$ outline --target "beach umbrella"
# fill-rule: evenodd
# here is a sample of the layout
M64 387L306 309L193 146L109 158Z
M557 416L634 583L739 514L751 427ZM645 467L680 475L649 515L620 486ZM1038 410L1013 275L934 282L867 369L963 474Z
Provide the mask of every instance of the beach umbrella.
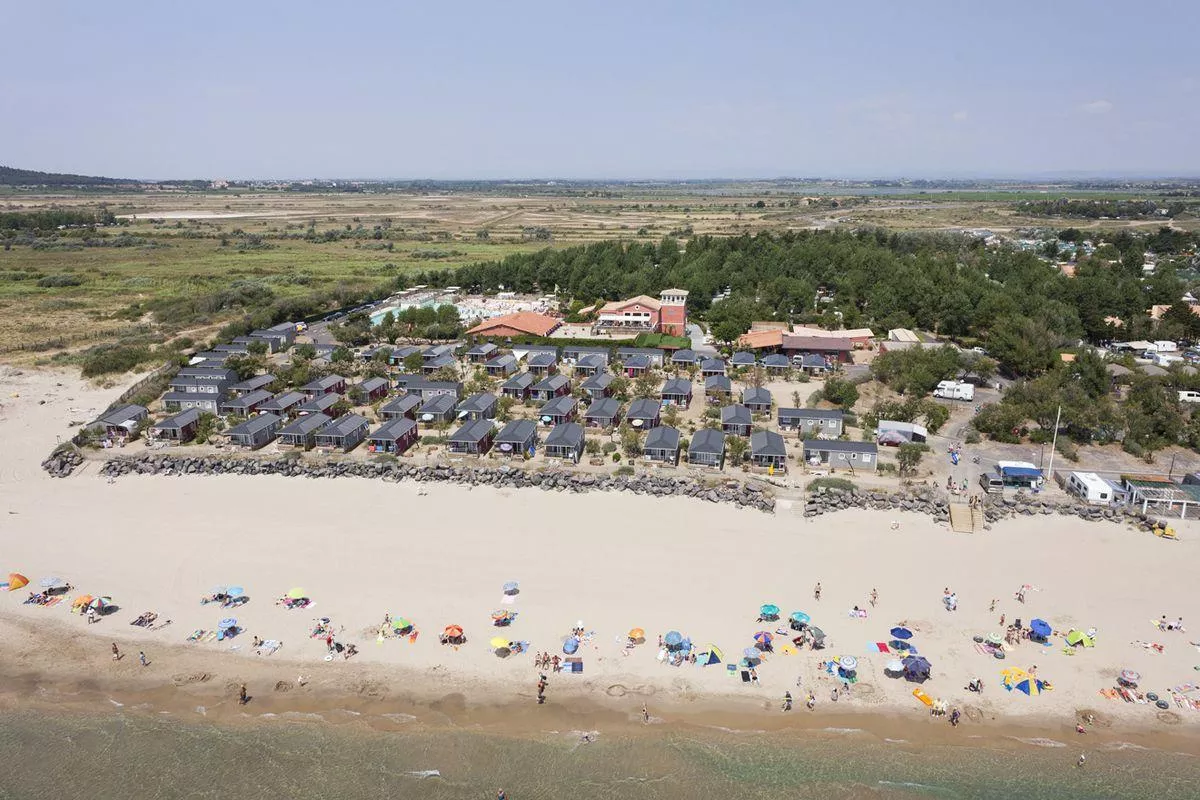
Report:
M903 662L899 659L893 659L888 661L884 668L885 672L893 674L898 674L903 672Z
M405 617L395 617L392 621L392 628L396 631L402 631L407 630L413 627L413 623Z
M1044 687L1044 682L1030 677L1022 680L1016 683L1014 688L1029 696L1036 696L1040 694Z
M678 631L671 630L665 635L663 640L665 645L669 647L677 647L682 643L683 637Z
M289 590L286 596L290 599L298 600L307 597L303 589L298 587L296 587Z
M760 607L760 615L767 619L778 619L780 612L779 606L772 604L765 604Z
M27 585L29 582L28 578L21 574L17 573L10 573L8 577L8 587L9 591L14 591Z
M245 595L245 591L244 587L238 586L231 586L226 590L226 595L231 598L237 598Z
M519 583L516 581L511 581L504 583L502 589L504 594L509 595L516 595L519 591Z
M100 613L113 603L110 597L97 597L90 603L89 607Z
M72 610L77 609L82 610L88 607L92 603L95 598L91 594L86 594L75 598L72 604Z
M904 627L896 626L889 631L890 635L896 639L903 640L911 639L913 635L912 631Z
M49 589L65 585L66 582L62 579L58 577L43 577L39 583L42 588Z
M744 649L743 654L744 658L749 662L759 662L761 659L761 652L755 648L752 647Z
M579 645L579 639L571 637L564 642L563 649L564 653L568 655L572 655L577 652Z
M217 627L219 631L229 630L237 627L237 619L232 617L226 618L220 620Z
M773 640L773 636L770 632L764 631L760 631L754 634L754 640L758 645L763 646L770 645Z
M985 641L989 644L997 646L1001 645L1004 641L1002 636L997 633L990 633L985 637Z
M918 651L916 647L907 642L896 640L892 640L888 642L889 647L895 650L908 654L914 655L918 653Z
M1141 678L1140 674L1136 671L1128 669L1123 669L1120 673L1121 680L1135 685Z
M449 638L457 638L463 636L463 628L456 624L446 625L444 631L444 635Z
M628 638L635 641L642 641L645 637L645 631L641 628L633 628L627 634Z
M802 611L793 611L789 617L790 621L802 625L807 625L811 620L811 616Z
M922 656L908 656L902 660L902 665L904 670L905 678L910 681L917 682L922 682L928 678L931 668L930 662Z
M1046 638L1051 634L1052 630L1051 626L1045 621L1041 619L1033 619L1030 623L1031 634L1036 637L1041 638Z
M496 636L489 641L489 645L494 649L508 649L509 641L504 637Z
M852 656L844 655L839 658L838 661L839 666L848 671L854 671L857 667L857 659Z

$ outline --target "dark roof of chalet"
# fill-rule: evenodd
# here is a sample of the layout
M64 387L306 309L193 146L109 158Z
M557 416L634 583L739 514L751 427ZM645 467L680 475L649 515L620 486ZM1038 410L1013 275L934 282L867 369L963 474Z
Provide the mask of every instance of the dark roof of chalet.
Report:
M421 347L411 345L402 345L394 348L391 353L390 358L393 359L403 359L411 355L423 352Z
M449 442L461 442L474 443L482 441L496 429L490 420L479 419L466 422L449 438Z
M263 388L273 383L276 379L274 375L268 374L254 376L234 384L228 388L232 391L251 391Z
M194 354L193 358L202 360L196 365L215 366L219 366L224 364L233 353L222 351L205 351Z
M559 354L559 349L557 346L545 345L522 345L517 348L524 352L527 358L535 354L544 353L552 354L557 358Z
M323 427L331 421L331 417L323 413L314 413L298 418L279 430L280 435L295 435L306 436Z
M582 382L581 387L584 390L604 389L612 383L614 376L606 372L600 372L588 377Z
M757 360L754 353L747 351L739 351L732 354L730 363L736 366L754 365Z
M719 370L724 371L726 368L726 363L723 359L715 358L711 358L702 360L700 366L701 371L714 371Z
M311 400L295 407L294 411L307 413L314 412L321 412L326 411L341 400L341 395L334 393L327 393L318 396Z
M379 411L383 412L403 414L420 406L423 401L418 395L407 394L396 398L381 406Z
M299 405L306 401L306 396L296 391L288 391L277 394L259 406L260 410L267 411L286 410Z
M693 391L693 386L691 380L676 377L667 379L664 383L660 392L661 395L685 395L690 396Z
M545 439L544 443L545 447L558 446L578 447L584 439L584 428L576 422L568 422L555 425Z
M849 351L854 347L850 338L842 337L808 336L784 333L782 343L783 348L789 350L809 350L819 352L844 352Z
M825 367L826 365L825 357L818 354L810 353L802 355L801 363L802 367Z
M442 354L426 360L424 364L426 368L431 367L435 369L439 369L456 365L457 361L453 355L449 354Z
M560 416L568 414L574 411L578 405L576 400L572 397L568 395L563 395L555 398L543 404L537 412L539 416Z
M747 387L743 392L743 404L751 404L749 403L770 405L772 401L772 397L771 393L768 389L761 387Z
M315 390L326 391L334 388L345 381L344 377L335 374L326 376L310 382L302 387L300 391L306 391Z
M677 363L695 363L698 359L696 353L691 349L684 348L677 351L671 356L671 361Z
M649 357L656 357L661 358L665 357L665 351L658 348L620 347L617 350L618 356L624 358L628 356L635 356L639 355Z
M319 431L319 435L324 436L344 437L351 435L358 430L369 426L368 420L357 414L346 414L330 422Z
M426 414L444 414L455 409L458 401L455 396L447 394L440 394L426 400L419 408L419 413Z
M540 352L530 353L527 359L527 364L532 367L535 366L550 366L556 364L558 359L556 354L551 352L542 351Z
M566 346L562 349L564 354L568 353L573 354L577 359L587 355L599 355L607 361L610 353L609 348L588 346Z
M197 365L197 366L181 367L176 376L181 378L192 377L206 379L231 380L235 380L237 376L233 370L224 367L216 366Z
M462 383L454 381L438 381L430 380L421 375L413 375L406 374L396 377L396 386L410 392L417 391L451 389L457 394L461 391Z
M195 408L190 408L168 417L154 424L152 427L158 429L180 429L195 422L199 421L201 412Z
M725 444L725 433L719 429L703 428L698 430L691 438L689 446L689 453L706 453L719 454L724 452Z
M580 356L576 361L576 366L603 368L607 365L608 361L606 356L596 353L587 353Z
M180 403L199 403L210 406L223 403L223 396L216 393L186 392L169 391L162 395L162 402L167 403L177 402Z
M567 377L560 374L554 374L546 377L541 380L532 387L534 391L556 391L564 386L569 386L570 381Z
M285 321L272 326L268 330L287 333L295 333L296 327L296 323L289 321Z
M212 349L216 351L227 352L237 354L244 354L248 353L248 343L221 343L213 346Z
M497 404L497 399L495 395L489 392L482 392L471 396L464 400L458 405L457 410L460 412L474 412L481 413L485 412Z
M368 439L380 441L395 441L404 437L417 427L415 421L406 417L400 418L386 422L369 435Z
M312 345L314 352L318 354L329 355L342 346L331 343L314 343Z
M659 426L651 429L647 435L644 450L677 450L680 445L680 431L672 426Z
M586 419L614 419L620 412L621 403L614 398L608 397L604 397L596 400L590 404L584 415Z
M426 347L421 351L424 359L428 361L440 358L447 355L453 355L453 346L446 344L440 345L430 345Z
M282 422L282 418L273 414L267 413L252 417L241 423L228 431L228 435L252 435Z
M864 453L878 453L878 447L875 442L866 442L835 440L813 440L805 439L804 444L804 450L853 452Z
M496 344L489 342L483 342L473 346L467 350L466 355L471 356L481 355L485 356L499 349Z
M732 392L732 382L730 378L725 375L710 375L705 380L705 387L706 391L712 390L716 390L728 393Z
M261 329L253 330L249 335L254 338L286 338L286 334L281 330L277 330L273 328L265 328Z
M721 409L721 420L723 424L739 424L748 425L752 424L752 415L749 409L745 405L739 404L732 404Z
M502 388L515 389L526 389L531 387L535 380L535 376L527 372L521 372L511 376L502 384Z
M168 385L173 388L178 387L219 387L224 381L191 376L176 376L170 380Z
M783 438L778 432L764 430L752 432L750 438L751 455L787 456L786 447Z
M225 407L233 407L238 408L256 406L261 403L270 400L273 396L270 392L261 389L257 389L246 394L239 398L231 398L221 401L221 405Z
M485 363L485 367L506 367L512 365L516 365L517 361L514 355L508 354L503 354L492 358Z
M525 419L509 421L498 434L496 438L497 443L523 443L536 436L537 426L533 421Z
M648 368L650 365L650 357L644 354L635 354L624 359L623 364L626 368Z
M389 382L387 379L379 377L373 377L362 381L357 387L365 393L369 393L381 388L388 388Z
M626 419L654 419L659 417L661 409L661 405L657 400L645 398L632 400L626 415Z
M813 419L833 419L842 420L844 417L843 411L839 409L783 408L778 409L779 420L786 418Z
M765 367L790 367L791 365L790 359L786 356L781 354L772 354L764 357L761 362Z

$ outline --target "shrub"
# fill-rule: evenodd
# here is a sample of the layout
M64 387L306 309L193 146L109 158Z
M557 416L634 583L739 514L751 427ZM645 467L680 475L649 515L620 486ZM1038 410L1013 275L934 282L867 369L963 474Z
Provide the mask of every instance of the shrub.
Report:
M83 377L94 377L107 374L128 372L155 358L148 347L141 345L132 346L114 345L103 345L91 349L84 355L81 369Z
M973 428L968 429L964 438L964 442L967 444L978 444L981 440L981 436L979 432Z
M618 476L631 476L635 474L635 471L633 467L629 465L622 465L615 470L614 474Z
M857 487L853 482L845 478L831 477L818 477L809 482L806 487L809 492L814 492L821 488L842 490L851 492L856 491Z
M48 288L71 287L83 285L83 279L77 276L68 274L56 274L45 276L37 281L37 285L42 288Z

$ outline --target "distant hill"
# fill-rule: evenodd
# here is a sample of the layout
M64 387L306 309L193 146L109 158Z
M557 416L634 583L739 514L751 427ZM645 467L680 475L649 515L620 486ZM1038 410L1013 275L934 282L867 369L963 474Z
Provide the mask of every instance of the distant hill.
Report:
M140 182L135 180L59 173L52 173L19 169L0 165L0 185L15 186L50 186L71 187L84 186L110 186L136 183Z

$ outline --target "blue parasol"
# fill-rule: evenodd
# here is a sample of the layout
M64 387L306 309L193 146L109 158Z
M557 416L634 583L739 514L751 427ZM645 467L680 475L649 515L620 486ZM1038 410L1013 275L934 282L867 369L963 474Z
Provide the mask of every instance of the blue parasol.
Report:
M763 604L760 608L760 615L765 618L774 619L778 618L781 609L775 604Z
M800 624L807 624L812 621L810 615L802 611L793 611L789 617L790 621Z
M743 656L747 661L754 662L760 661L762 656L761 652L755 648L751 647L745 649L743 652Z
M510 595L516 594L519 590L519 583L515 581L511 581L504 583L502 589L505 595Z
M568 655L572 655L577 652L579 645L579 640L573 637L567 639L564 643L563 648L563 652Z
M218 622L218 630L228 630L237 627L237 618L224 618Z
M1048 637L1052 631L1052 627L1045 621L1041 619L1033 619L1030 623L1030 629L1033 636L1042 639Z
M683 636L677 631L672 630L665 635L663 641L669 647L677 647L683 642Z
M235 598L243 596L245 593L244 587L238 586L230 586L226 592L227 596L231 598Z
M897 626L893 628L889 631L890 635L899 640L909 640L913 635L912 631L904 627Z

